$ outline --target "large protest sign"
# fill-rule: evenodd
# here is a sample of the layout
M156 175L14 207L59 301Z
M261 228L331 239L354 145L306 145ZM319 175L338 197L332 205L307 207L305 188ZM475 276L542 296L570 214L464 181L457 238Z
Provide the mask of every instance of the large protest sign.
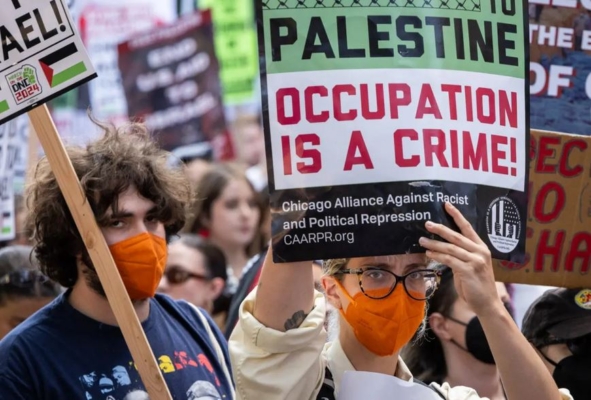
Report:
M173 152L180 156L190 156L192 149L204 142L211 142L218 158L229 158L232 152L230 137L226 127L219 75L219 68L215 54L210 10L188 15L171 25L147 32L119 45L119 66L128 103L129 117L141 119L156 135L161 146L165 149Z
M16 170L24 164L22 159L27 146L23 148L21 138L22 130L28 123L26 116L22 116L0 125L0 241L6 241L14 239L16 235L15 224L15 198L14 200L15 188L14 181Z
M531 128L589 135L591 128L591 2L574 0L530 0L529 9L530 52L531 56L530 72L531 80Z
M258 54L256 46L256 35L254 19L254 7L253 0L197 0L199 9L211 9L215 28L215 44L217 57L220 61L222 86L224 93L224 105L232 105L252 101L258 73Z
M174 0L77 0L76 8L79 20L80 33L89 55L99 74L98 78L88 84L88 94L91 107L96 118L118 124L127 122L127 105L118 66L118 44L138 34L173 21L175 16L174 9Z
M63 1L59 0L13 1L4 3L0 20L0 30L2 57L0 57L0 124L1 124L62 93L74 83L80 84L94 77L95 73L83 48Z
M522 260L524 252L527 180L528 97L525 16L524 3L512 1L429 1L421 4L371 0L330 2L314 0L264 0L258 5L259 49L264 55L261 72L265 132L267 145L275 255L277 261L387 254L419 251L418 238L427 234L423 224L428 220L451 224L442 208L446 200L458 206L490 247L496 259Z
M498 280L507 282L550 285L564 287L591 287L591 137L581 136L534 130L531 137L530 158L530 194L528 212L526 258L524 263L502 262L495 262L495 275Z
M2 52L0 81L7 80L8 87L2 86L0 91L10 93L12 98L4 98L5 109L2 123L26 110L72 216L105 291L107 298L146 388L152 399L172 399L117 268L82 187L45 104L51 98L93 78L95 73L79 37L73 27L71 19L63 0L13 0L4 2L0 19L0 33ZM10 151L6 151L0 160L5 163L12 164Z

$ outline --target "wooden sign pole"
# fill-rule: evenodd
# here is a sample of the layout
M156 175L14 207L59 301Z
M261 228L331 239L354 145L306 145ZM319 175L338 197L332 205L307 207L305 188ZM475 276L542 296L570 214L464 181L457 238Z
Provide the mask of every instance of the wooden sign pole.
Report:
M54 174L100 279L111 307L151 400L173 400L140 323L103 235L96 222L95 217L57 131L46 105L42 105L32 110L28 114Z

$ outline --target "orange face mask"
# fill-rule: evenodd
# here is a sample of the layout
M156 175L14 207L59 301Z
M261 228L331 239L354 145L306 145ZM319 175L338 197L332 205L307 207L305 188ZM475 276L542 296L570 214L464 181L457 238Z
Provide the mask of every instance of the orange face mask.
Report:
M132 300L139 300L154 297L165 268L167 255L167 247L165 239L149 233L143 233L127 239L110 246L110 250L123 281L129 295Z
M337 279L337 284L350 301L346 311L340 310L341 314L352 328L358 341L371 352L379 356L388 356L392 355L402 348L414 335L424 318L425 312L425 301L417 301L407 295L401 282L388 297L381 299L372 299L360 292L352 298ZM373 290L370 294L375 297L385 296L388 290Z

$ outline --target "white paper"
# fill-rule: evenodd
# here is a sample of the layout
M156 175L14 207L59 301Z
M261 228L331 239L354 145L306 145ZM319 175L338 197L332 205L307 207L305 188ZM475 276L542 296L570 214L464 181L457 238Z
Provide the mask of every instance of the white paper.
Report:
M393 376L368 372L348 371L344 373L339 391L338 400L438 400L442 400L434 391L424 386L399 379Z

